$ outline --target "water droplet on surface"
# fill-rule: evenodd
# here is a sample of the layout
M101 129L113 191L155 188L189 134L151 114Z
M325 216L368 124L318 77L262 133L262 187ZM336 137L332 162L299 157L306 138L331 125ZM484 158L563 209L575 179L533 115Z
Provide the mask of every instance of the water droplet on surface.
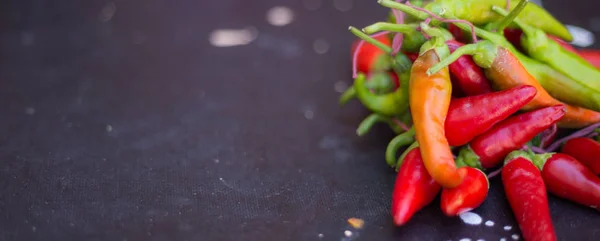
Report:
M105 127L106 131L107 132L111 132L113 129L114 128L110 125L108 125Z
M352 236L352 231L349 230L345 230L344 233L345 236L348 237Z
M464 238L462 239L458 240L460 241L471 241L471 239L469 238Z
M518 234L514 234L510 237L514 240L518 240L519 239L519 235Z
M212 31L209 35L209 40L211 44L216 47L231 47L235 46L246 45L250 43L257 38L258 32L254 27L248 27L243 29L217 29Z
M590 31L581 27L570 25L566 25L567 28L572 35L574 40L570 43L573 45L581 47L586 47L590 46L595 43L595 38L594 34Z
M337 81L334 85L334 87L335 91L339 93L343 93L348 87L348 84L344 81Z
M322 54L327 53L330 47L329 43L323 39L318 39L314 41L313 46L314 51L319 54Z
M311 10L315 10L319 9L322 5L322 0L303 0L303 4L306 9Z
M309 120L312 120L314 117L314 112L311 110L305 110L304 113L304 117Z
M334 7L338 10L343 12L351 10L353 6L353 0L334 0Z
M495 226L494 225L495 223L493 221L489 220L485 222L485 225L489 227Z
M293 10L287 7L281 6L277 6L272 8L267 11L267 17L266 15L267 20L271 25L278 26L284 26L289 24L293 21L294 15Z
M318 235L319 238L323 238L325 236L322 234L318 234Z

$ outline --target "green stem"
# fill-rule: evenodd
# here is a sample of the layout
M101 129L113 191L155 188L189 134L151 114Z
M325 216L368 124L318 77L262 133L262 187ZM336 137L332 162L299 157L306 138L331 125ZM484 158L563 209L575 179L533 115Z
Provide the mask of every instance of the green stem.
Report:
M396 157L398 149L415 141L415 131L414 127L405 132L393 138L389 143L387 147L385 155L387 164L393 167L396 165Z
M505 28L519 15L526 6L528 4L529 0L521 0L519 3L508 15L503 15L505 16L495 27L498 33L503 33L504 29ZM495 8L499 8L498 6L494 6L493 5L492 10Z
M383 31L386 31L402 33L406 34L415 32L416 30L416 25L414 24L399 24L384 22L378 22L376 23L368 26L362 29L362 31L366 34L372 34Z
M419 146L418 142L415 141L407 148L406 149L401 155L398 159L396 165L395 170L398 171L402 164L407 154L412 150L418 147L420 147Z
M424 20L431 17L429 14L415 9L407 5L393 1L389 0L378 0L378 3L383 6L390 8L399 10L415 18L422 20ZM441 22L435 19L432 19L431 25L439 25L440 23Z
M344 105L350 101L352 99L356 97L356 92L353 86L350 86L349 88L344 91L340 97L339 102L339 104L343 106Z
M459 154L455 160L457 164L457 166L463 167L464 166L468 166L482 170L483 168L480 161L479 156L469 147L471 146L464 146L459 152Z
M356 131L356 132L358 136L362 136L369 132L376 123L381 122L390 123L391 119L390 118L376 113L372 113L361 122L358 127Z
M420 26L422 30L423 31L428 35L432 37L437 37L441 38L444 42L448 40L453 39L453 37L450 32L442 30L443 29L437 28L433 28L428 25L424 23L421 23Z
M391 54L392 52L392 48L380 42L366 34L357 29L357 28L350 26L349 29L350 33L351 32L358 37L367 42L377 47L383 51L388 54Z
M479 47L475 44L469 44L461 47L457 49L447 57L443 59L438 63L433 66L428 70L427 69L427 74L430 75L434 74L438 72L444 68L447 67L454 62L459 58L464 55L472 55L476 54L479 50Z
M523 23L523 22L514 16L513 19L509 19L525 32L529 32L532 33L535 29L532 27ZM516 9L510 12L508 12L504 9L500 7L496 6L492 6L492 10L500 15L505 16L504 20L509 18L511 14L513 14ZM526 0L522 0L522 2L525 1L526 3ZM520 2L519 5L521 4ZM506 23L509 24L511 23Z

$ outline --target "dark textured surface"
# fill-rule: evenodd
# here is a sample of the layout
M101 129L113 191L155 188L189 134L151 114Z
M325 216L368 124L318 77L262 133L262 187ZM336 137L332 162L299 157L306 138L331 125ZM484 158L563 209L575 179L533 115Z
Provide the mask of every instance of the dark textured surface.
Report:
M508 239L518 231L502 190L500 179L494 177L489 198L476 212L486 220L494 220L495 226L467 226L459 218L444 218L436 203L418 213L406 227L393 229L388 212L394 174L383 161L384 147L392 135L385 127L379 127L366 137L358 138L353 129L367 113L356 102L339 109L334 83L341 81L350 82L349 48L352 37L346 30L347 25L362 26L382 18L386 11L373 1L355 1L352 11L338 11L329 0L316 10L306 10L302 1L282 0L245 1L239 0L205 1L129 0L113 1L116 11L109 21L101 12L110 2L96 0L74 1L13 0L0 2L0 194L0 240L149 240L411 240ZM550 203L557 232L561 240L595 240L600 233L598 213L552 197ZM561 11L557 1L544 1L544 5L566 23L598 29L597 8L589 1L569 1L569 8ZM208 40L209 31L220 28L241 28L254 25L260 34L250 45L225 48L212 47ZM294 9L295 19L290 25L279 27L270 26L265 19L266 10L279 4ZM350 238L343 238L349 217L363 218L367 225ZM331 46L325 54L314 53L313 41L324 38ZM513 226L512 230L504 231L505 224Z

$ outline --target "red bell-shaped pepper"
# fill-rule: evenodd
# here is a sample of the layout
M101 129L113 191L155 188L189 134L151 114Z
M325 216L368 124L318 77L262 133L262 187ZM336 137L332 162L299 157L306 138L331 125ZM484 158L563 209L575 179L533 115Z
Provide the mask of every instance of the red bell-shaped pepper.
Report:
M569 155L561 153L548 153L536 155L532 161L540 170L547 189L551 193L562 198L599 210L600 210L600 178L597 176L585 166Z
M546 190L540 171L533 164L525 152L514 152L509 155L501 172L502 180L506 196L525 240L530 241L554 241L557 239L551 219Z
M596 175L600 175L600 144L594 140L590 138L583 137L579 137L568 140L562 147L561 152L569 155L573 157L581 163L586 166Z
M497 124L485 133L474 138L466 147L462 148L456 160L458 163L462 162L472 167L487 169L497 166L507 154L521 148L529 141L537 135L559 121L565 115L565 108L562 104L539 109L514 116L507 119Z
M414 214L432 202L441 189L441 185L436 182L430 175L424 166L419 147L416 147L408 152L401 165L397 176L393 191L391 212L393 219L395 225L400 226L408 222Z
M446 216L455 216L479 207L486 199L489 189L489 183L486 175L481 170L470 167L461 167L467 169L466 175L463 182L455 188L442 190L441 199L441 209Z

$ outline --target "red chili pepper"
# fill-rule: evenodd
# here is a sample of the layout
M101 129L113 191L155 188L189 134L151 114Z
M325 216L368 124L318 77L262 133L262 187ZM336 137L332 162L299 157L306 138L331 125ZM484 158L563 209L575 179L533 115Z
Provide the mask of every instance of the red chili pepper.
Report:
M584 49L586 50L579 50L579 55L586 60L591 64L597 68L600 68L600 50Z
M538 134L557 122L565 115L565 108L562 104L535 110L511 117L493 126L490 130L475 138L464 148L462 148L456 160L459 163L464 163L472 167L488 169L497 166L508 153L521 148Z
M504 189L510 205L525 240L530 241L553 241L557 239L551 219L546 190L540 171L534 166L532 162L525 157L521 156L513 156L511 152L501 172Z
M521 45L521 38L523 33L521 29L507 28L504 31L504 35L508 41L509 41L518 49L522 51L523 51L523 49ZM551 35L547 35L550 39L556 42L562 46L565 50L578 54L579 54L578 50L573 47L573 46L561 39L555 36Z
M399 226L403 225L409 221L414 214L432 202L441 189L441 185L436 182L430 175L424 165L419 147L416 147L407 154L398 172L392 195L392 204L391 211L393 218L395 224Z
M474 62L472 56L464 55L459 58L449 66L450 73L454 76L457 82L457 86L459 86L463 93L468 96L484 94L492 92L490 82L484 74L482 69ZM445 42L448 46L451 53L460 47L464 46L464 44L454 40L449 40Z
M600 178L589 169L574 158L566 154L558 153L548 153L537 155L533 160L534 163L540 170L547 189L551 193L562 198L599 210L600 210Z
M364 42L358 51L359 51L357 59L357 68L358 72L362 72L366 74L374 70L386 70L389 66L390 59L389 55L379 48L367 42ZM373 38L388 46L391 46L391 41L386 33ZM353 56L361 40L356 40L352 45L351 51L351 55Z
M460 28L455 25L451 23L448 23L448 30L456 40L462 42L467 42L471 40L469 39L471 35L469 34L465 34Z
M482 134L499 122L505 119L516 112L534 98L537 93L536 87L526 85L516 87L506 90L479 95L455 99L451 101L445 125L446 138L451 146L461 146L466 144L478 135Z
M561 152L569 155L573 157L586 166L596 175L600 175L600 143L599 143L592 139L583 137L569 139L563 146Z
M455 216L479 207L483 203L487 196L489 188L489 183L486 175L478 169L470 167L462 167L468 170L463 182L455 188L442 190L441 199L441 208L445 215L450 216Z

